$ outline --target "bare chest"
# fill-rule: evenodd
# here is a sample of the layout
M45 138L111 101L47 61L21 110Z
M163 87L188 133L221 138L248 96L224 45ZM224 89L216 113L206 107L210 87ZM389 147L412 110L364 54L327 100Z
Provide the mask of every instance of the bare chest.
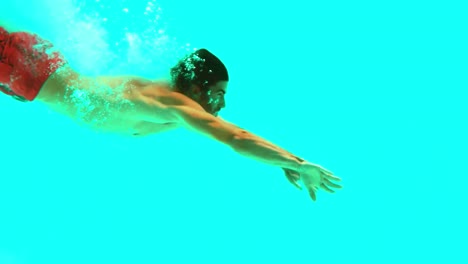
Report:
M135 136L142 136L159 133L167 131L173 130L179 127L179 125L175 123L169 123L159 124L142 121L137 123L133 126L133 131L132 135Z

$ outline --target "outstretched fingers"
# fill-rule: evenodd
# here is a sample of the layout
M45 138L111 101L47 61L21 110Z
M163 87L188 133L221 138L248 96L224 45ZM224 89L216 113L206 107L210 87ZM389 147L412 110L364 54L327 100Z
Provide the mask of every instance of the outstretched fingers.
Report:
M333 175L333 172L330 171L326 169L319 165L316 166L324 173L328 174Z
M312 200L315 201L316 201L316 193L317 189L313 187L309 187L311 188L308 188L309 194Z
M287 175L287 177L288 181L292 184L297 188L300 190L302 190L302 188L295 178L291 176Z
M335 183L334 183L327 178L323 178L322 180L322 184L326 184L328 186L335 188L342 188L342 186Z
M336 181L341 181L341 178L338 177L329 172L325 171L327 170L323 170L321 171L324 176L325 174L325 178L330 179Z
M326 184L322 183L320 184L321 188L330 193L335 193L335 191L329 188Z
M292 171L293 170L284 169L286 176L289 182L294 185L294 186L300 190L302 190L302 187L299 185L298 180L300 179L300 175L296 172Z

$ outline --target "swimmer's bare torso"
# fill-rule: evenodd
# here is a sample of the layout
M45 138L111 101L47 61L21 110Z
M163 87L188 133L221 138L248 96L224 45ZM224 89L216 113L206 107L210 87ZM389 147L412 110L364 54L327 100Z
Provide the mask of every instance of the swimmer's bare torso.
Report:
M152 114L150 119L141 114L147 104L151 104L152 109L147 111L158 111L153 107L158 105L157 98L161 98L171 101L170 94L174 95L168 83L154 82L137 77L102 77L92 78L82 76L67 66L64 66L52 75L44 84L36 99L45 103L52 109L70 117L79 123L98 131L104 131L133 136L143 136L168 131L181 126L172 119L167 119L163 113L156 120ZM147 101L155 98L155 103Z

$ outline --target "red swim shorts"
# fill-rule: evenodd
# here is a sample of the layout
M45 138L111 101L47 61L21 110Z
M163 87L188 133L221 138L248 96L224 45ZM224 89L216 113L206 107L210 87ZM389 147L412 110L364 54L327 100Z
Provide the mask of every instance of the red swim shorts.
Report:
M0 91L8 95L10 95L20 100L25 100L32 101L38 94L42 86L51 74L52 74L61 66L65 64L65 61L59 53L52 50L53 47L51 43L40 38L39 36L25 32L16 32L10 33L0 26Z

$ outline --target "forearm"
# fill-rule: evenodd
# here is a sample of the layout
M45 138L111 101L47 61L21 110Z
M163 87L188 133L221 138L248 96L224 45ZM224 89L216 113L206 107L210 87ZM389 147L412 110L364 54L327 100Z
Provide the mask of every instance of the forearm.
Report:
M242 130L239 134L235 136L230 146L238 153L249 158L271 165L289 169L299 171L301 164L303 164L304 160L298 157L266 140L247 131Z

